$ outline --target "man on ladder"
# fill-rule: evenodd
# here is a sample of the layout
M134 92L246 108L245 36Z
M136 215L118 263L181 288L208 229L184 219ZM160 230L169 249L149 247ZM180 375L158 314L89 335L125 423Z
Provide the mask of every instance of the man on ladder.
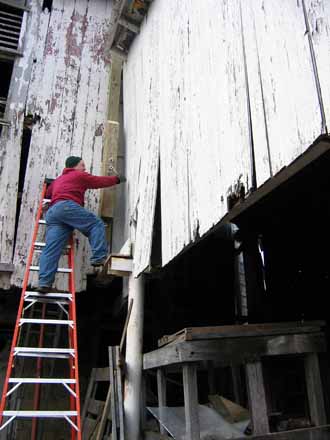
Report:
M125 177L119 175L111 176L95 176L87 173L83 159L81 157L71 156L66 159L65 166L62 175L53 181L48 188L46 195L46 199L51 199L49 208L46 214L46 222L47 226L46 235L46 244L40 258L39 284L38 291L41 293L49 293L53 284L59 261L62 251L74 229L78 230L88 238L92 250L91 265L96 266L103 265L107 257L108 250L105 233L105 227L103 221L93 213L84 208L84 195L87 189L96 189L109 187L126 181Z

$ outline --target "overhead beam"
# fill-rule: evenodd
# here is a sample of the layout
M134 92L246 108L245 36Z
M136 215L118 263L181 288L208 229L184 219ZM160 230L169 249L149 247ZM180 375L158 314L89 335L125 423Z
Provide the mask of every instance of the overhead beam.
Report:
M109 47L113 47L112 46L114 42L119 22L121 15L126 3L126 0L112 0L111 5L112 7L110 17L110 32L108 37L108 41Z
M120 17L118 21L120 25L131 31L136 34L139 33L140 28L139 25L136 24L126 18L122 17Z

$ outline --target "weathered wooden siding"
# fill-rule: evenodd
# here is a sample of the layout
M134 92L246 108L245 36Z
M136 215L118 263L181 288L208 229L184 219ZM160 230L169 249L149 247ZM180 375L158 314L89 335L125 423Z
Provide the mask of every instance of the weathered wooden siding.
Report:
M37 1L31 1L31 9L30 13L25 13L22 25L19 47L19 50L24 50L25 56L17 58L14 64L14 70L15 74L12 79L8 97L8 105L6 109L5 119L11 122L11 127L3 127L0 139L0 263L11 263L13 252L16 208L18 181L19 170L20 148L24 116L24 111L32 63L32 52L37 36L39 21L38 5ZM9 287L9 282L8 275L0 274L0 287Z
M162 227L162 250L163 264L167 263L189 243L207 231L227 213L227 196L240 179L248 191L251 187L251 166L250 149L253 141L256 163L256 177L258 186L300 155L322 131L322 120L304 14L302 0L289 0L285 2L257 0L206 0L202 2L191 0L173 0L166 2L155 0L141 29L130 50L124 76L124 100L125 134L129 155L134 156L129 165L130 180L135 192L130 199L130 215L137 220L135 275L149 264L151 229L154 206L155 187L149 188L141 166L157 156L158 144L153 142L153 152L146 147L149 136L159 140L160 152ZM325 1L308 0L307 5L313 29L314 44L327 115L329 112L329 49L329 7ZM158 81L158 68L160 77L159 95L147 90L148 81ZM158 134L156 125L152 126L144 120L150 114L159 116ZM156 167L149 169L149 177L155 182Z
M67 155L82 155L89 170L95 174L99 174L101 165L103 126L106 116L108 98L107 94L109 73L109 53L106 42L109 25L108 21L110 2L102 0L54 0L51 12L41 10L42 1L34 0L34 9L31 13L36 15L37 29L29 57L33 62L32 75L27 76L29 82L25 112L39 117L33 128L18 230L14 261L16 268L12 280L13 284L20 285L22 279L27 251L27 246L30 242L38 198L44 177L55 177L61 173ZM76 277L78 290L84 289L89 253L85 238L80 234L76 234ZM98 198L98 191L89 191L86 202L87 208L97 212Z
M328 131L330 130L330 51L330 2L327 0L305 0L307 12L312 38L320 84L325 113L326 120Z
M130 175L128 190L129 203L131 208L130 217L133 232L136 236L134 251L135 257L134 273L139 273L147 268L149 262L149 258L151 250L153 222L156 196L159 159L159 121L160 68L158 56L158 36L159 18L157 14L150 14L147 25L145 24L141 42L142 46L151 50L136 51L128 61L125 71L127 79L127 87L124 87L124 102L132 100L136 104L131 108L132 112L125 113L125 129L128 125L131 129L125 130L125 140L127 147L127 165ZM153 44L150 48L150 40L153 40ZM134 77L127 77L130 73Z

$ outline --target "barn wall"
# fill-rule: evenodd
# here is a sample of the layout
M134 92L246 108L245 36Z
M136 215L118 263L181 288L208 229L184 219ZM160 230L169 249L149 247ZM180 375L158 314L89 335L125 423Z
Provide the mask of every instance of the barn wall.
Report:
M158 147L160 152L162 229L162 250L163 264L167 263L187 245L206 232L227 213L227 197L240 181L248 192L252 185L252 162L250 151L254 148L257 187L259 186L302 153L324 129L319 95L317 91L316 71L312 61L302 0L289 0L285 2L256 0L206 0L202 2L191 0L173 0L166 2L155 0L141 29L130 50L124 73L124 113L127 150L135 153L128 168L135 192L130 199L130 215L137 220L135 276L148 265L154 205ZM326 0L306 0L307 15L312 28L312 36L325 111L329 118L329 7ZM143 177L143 162L148 164L150 181ZM158 94L152 92L153 85L159 83ZM150 123L157 117L158 124Z
M11 123L10 127L3 127L0 139L0 263L11 263L13 252L16 208L18 185L20 150L24 116L25 105L32 65L32 52L37 38L38 30L40 23L40 7L37 0L30 1L31 12L24 14L19 45L19 50L24 51L24 57L17 57L14 64L13 75L8 95L5 119ZM9 287L10 281L7 274L0 274L0 287Z
M78 155L83 157L90 172L100 175L102 151L103 127L107 112L109 71L110 67L109 51L106 42L109 29L110 0L54 0L51 12L41 10L42 0L32 0L31 20L35 23L33 29L28 29L24 60L22 76L26 79L26 99L21 106L21 113L36 116L33 128L14 257L15 272L12 278L12 284L21 285L28 246L31 240L33 222L44 177L56 177L61 173L67 155ZM86 244L86 239L78 233L76 237L76 267L77 289L84 289L88 263L89 250ZM89 191L86 200L86 207L97 213L99 198L99 191ZM8 204L15 206L16 191L13 189L2 194ZM11 167L16 168L19 151L20 135L15 139L16 156L10 159ZM2 224L10 223L11 229L7 235L13 237L13 212L10 218L6 215ZM16 175L11 176L13 188L17 183L17 170ZM33 66L31 72L27 69L26 64ZM21 131L22 118L17 125ZM3 146L8 150L9 142ZM19 77L14 81L21 81Z

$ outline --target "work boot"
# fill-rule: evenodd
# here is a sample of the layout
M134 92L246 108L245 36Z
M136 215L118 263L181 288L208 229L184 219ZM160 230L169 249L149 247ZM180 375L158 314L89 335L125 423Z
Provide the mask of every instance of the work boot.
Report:
M57 290L50 286L40 286L36 288L36 291L43 294L52 293L57 292Z
M99 267L105 265L106 261L107 263L108 258L106 257L102 259L97 261L91 262L91 265L94 267Z

